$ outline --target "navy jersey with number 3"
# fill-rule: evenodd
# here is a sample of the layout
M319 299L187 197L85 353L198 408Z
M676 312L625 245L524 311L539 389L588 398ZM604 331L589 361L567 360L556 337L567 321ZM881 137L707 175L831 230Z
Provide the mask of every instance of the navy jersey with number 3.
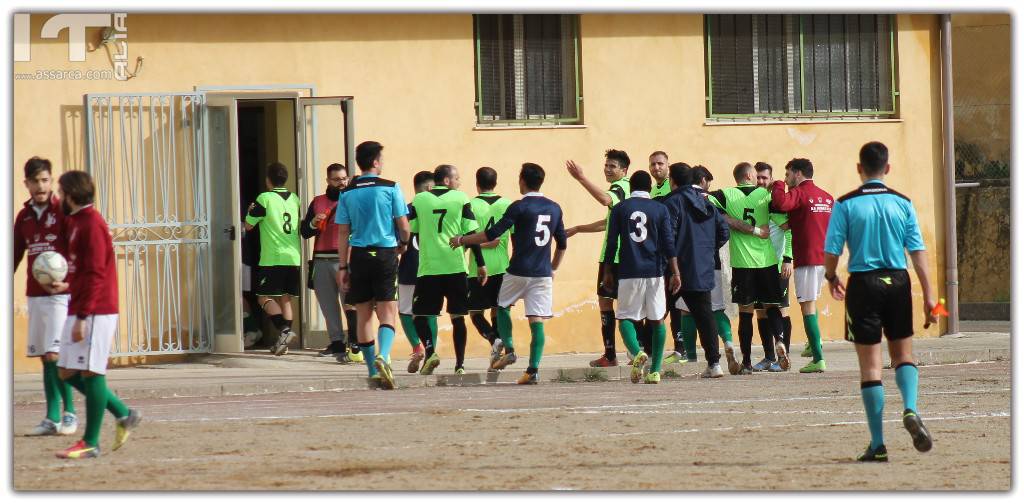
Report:
M612 252L621 244L618 274L620 279L641 278L655 278L663 276L669 258L675 257L675 235L670 224L668 209L664 204L645 197L631 197L613 207L609 220L606 246L608 251ZM612 257L610 253L605 257Z
M486 231L487 239L494 240L509 229L513 228L512 239L513 251L507 272L513 275L524 277L552 277L551 256L551 244L553 240L559 250L566 250L567 242L561 209L558 204L539 193L527 193L523 198L512 203L508 208L502 218Z

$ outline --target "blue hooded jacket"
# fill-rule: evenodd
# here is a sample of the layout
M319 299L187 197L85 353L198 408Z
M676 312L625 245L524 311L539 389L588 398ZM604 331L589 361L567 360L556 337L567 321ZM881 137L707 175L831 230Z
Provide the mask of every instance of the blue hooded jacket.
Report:
M675 241L676 254L682 279L682 290L706 292L714 290L715 260L719 248L729 241L729 225L721 214L697 188L687 185L671 192L663 201L669 210L671 225L676 232Z

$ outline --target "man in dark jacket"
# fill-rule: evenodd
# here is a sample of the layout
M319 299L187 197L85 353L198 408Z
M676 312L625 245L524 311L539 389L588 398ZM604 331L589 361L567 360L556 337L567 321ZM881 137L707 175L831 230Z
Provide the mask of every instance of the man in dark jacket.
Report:
M672 191L664 201L669 210L672 226L676 233L675 245L682 281L682 287L679 293L695 320L699 337L708 365L701 378L719 378L724 374L719 363L720 358L717 331L711 305L710 293L714 287L716 251L729 240L729 225L713 205L691 185L689 170L682 166L673 166L670 170Z

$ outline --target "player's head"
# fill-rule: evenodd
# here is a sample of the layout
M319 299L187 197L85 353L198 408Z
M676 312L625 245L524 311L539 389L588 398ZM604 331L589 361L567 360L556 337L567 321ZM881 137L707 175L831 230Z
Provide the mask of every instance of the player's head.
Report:
M662 151L654 151L649 157L649 171L651 176L653 176L655 180L662 181L668 176L668 155Z
M650 192L652 187L652 176L645 171L639 170L634 172L629 181L631 190L636 191Z
M630 159L625 151L613 149L608 149L605 154L604 174L607 182L614 182L626 176L630 163Z
M691 169L688 164L681 162L672 163L669 167L670 184L673 190L690 185L691 185Z
M415 193L418 193L428 191L434 187L433 172L423 170L417 173L414 177L413 181Z
M453 165L443 164L436 167L433 173L433 179L435 186L444 186L450 189L458 189L460 186L460 181L458 171Z
M703 190L708 191L710 188L710 182L714 180L714 178L709 169L702 165L695 165L691 171L691 184L700 186Z
M864 145L860 150L859 156L858 171L863 181L871 179L881 179L890 172L890 166L888 160L888 149L882 142L873 141Z
M773 181L773 170L771 165L765 162L758 161L753 165L756 173L756 184L760 187L768 188Z
M493 168L487 167L480 167L476 173L476 186L479 193L488 192L493 191L497 183L497 173Z
M288 179L288 171L286 166L280 162L274 162L267 166L267 183L269 188L279 188L284 186Z
M345 166L339 163L333 163L328 165L326 170L328 187L332 187L340 190L347 186L348 180L349 182L348 172Z
M539 192L542 186L545 178L545 171L540 165L533 163L527 162L522 164L519 179L520 190L521 194L525 194L529 192Z
M810 160L803 158L795 158L788 162L785 167L785 181L788 187L794 187L805 180L813 178L813 166Z
M49 160L33 156L24 164L24 183L34 204L47 204L51 196L52 186L52 166Z
M86 171L66 171L58 180L59 191L62 202L62 206L67 214L79 208L93 203L95 195L95 186L92 178Z
M369 172L376 169L378 173L382 168L382 151L384 147L379 142L373 141L366 141L359 144L356 148L356 162L362 172Z
M752 165L747 162L741 162L735 166L733 173L734 179L737 184L752 184L756 182L756 173Z

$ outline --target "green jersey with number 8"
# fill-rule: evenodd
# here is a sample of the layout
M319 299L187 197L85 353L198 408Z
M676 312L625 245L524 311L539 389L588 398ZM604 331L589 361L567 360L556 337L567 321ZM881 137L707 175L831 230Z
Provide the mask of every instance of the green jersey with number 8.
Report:
M710 201L730 216L754 226L766 226L769 222L771 195L766 189L749 184L743 184L735 187L727 188L709 193ZM777 265L779 261L771 240L736 231L730 230L729 248L731 265L735 268L762 268Z
M301 250L299 228L301 222L299 198L285 188L275 188L271 191L264 192L259 195L245 219L246 223L253 226L259 224L260 250L259 266L301 266Z

